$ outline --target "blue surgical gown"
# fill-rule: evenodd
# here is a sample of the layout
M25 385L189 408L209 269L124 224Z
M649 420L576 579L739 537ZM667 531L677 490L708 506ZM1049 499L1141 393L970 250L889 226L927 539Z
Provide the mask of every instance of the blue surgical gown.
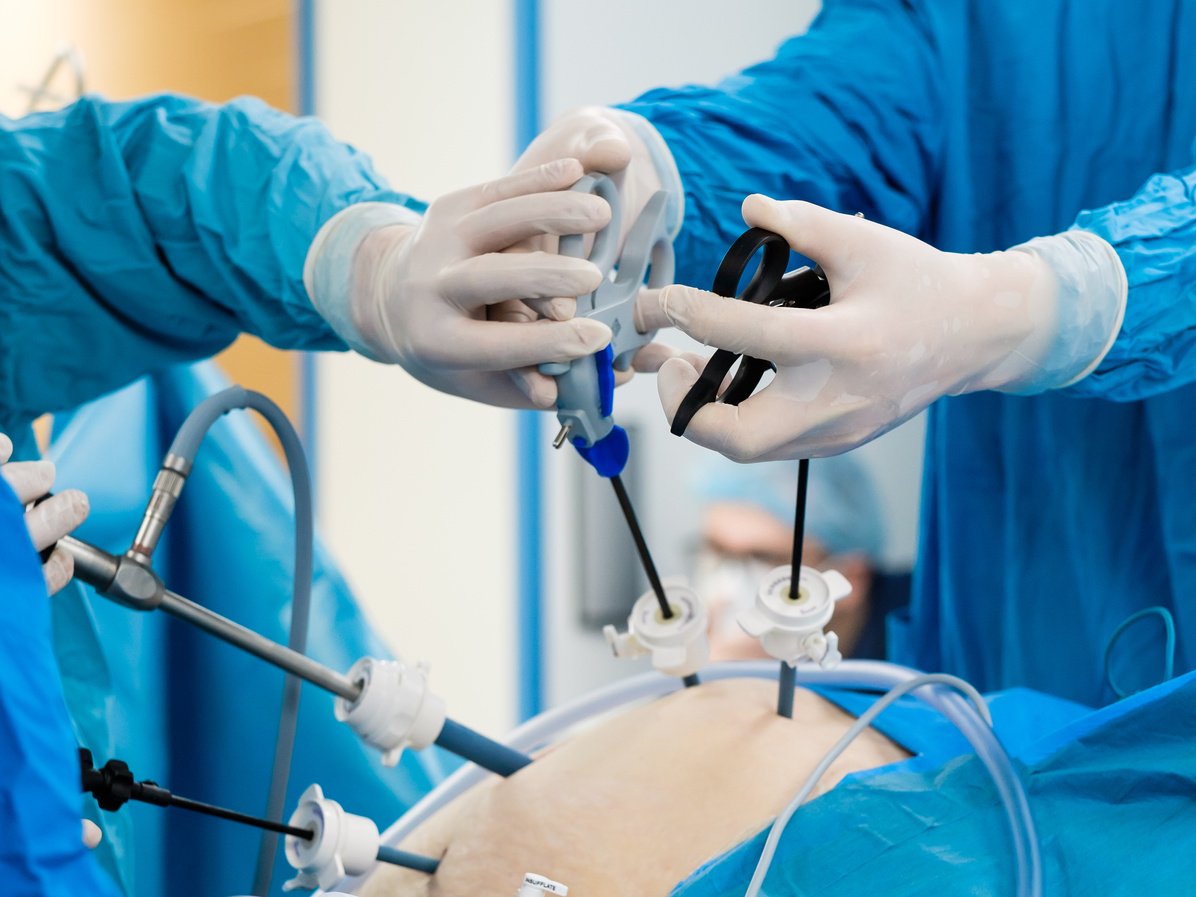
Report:
M94 511L83 533L114 552L127 547L159 459L184 412L219 385L212 373L171 366L211 355L246 331L284 348L341 349L345 346L309 304L301 274L308 245L323 222L352 202L369 200L421 206L388 188L364 156L334 140L317 121L292 118L250 98L219 106L171 95L117 104L90 97L58 112L0 121L0 425L26 457L36 452L27 424L42 412L64 412L150 374L155 380L58 420L59 484L88 490ZM159 615L139 615L94 598L76 583L49 602L0 579L7 635L44 660L51 625L63 684L41 669L46 691L65 696L73 727L39 728L25 704L8 700L21 687L14 664L0 668L0 727L13 737L0 745L6 768L48 769L29 754L25 729L72 755L76 740L93 749L99 763L114 755L180 793L255 813L262 811L282 677L259 662ZM255 428L243 420L217 426L200 457L159 558L170 586L285 642L292 524L278 467ZM107 837L94 854L128 895L162 895L186 880L189 894L217 896L248 889L257 837L233 826L148 806L102 815ZM332 719L329 696L306 688L290 800L312 781L340 781L328 791L350 810L389 821L440 776L437 758L410 756L392 772ZM8 803L0 878L73 876L79 838L79 800L67 814L58 799L78 787L74 760L63 780L57 753L50 810L68 829L53 828L37 806ZM317 562L312 651L340 669L362 654L385 654L325 555ZM105 894L88 870L45 888L45 893ZM34 605L28 614L12 612L17 600Z
M1045 896L1186 897L1192 893L1191 857L1196 855L1196 753L1189 747L1196 728L1196 672L1187 674L1097 711L1021 688L987 697L995 730L1023 783L1038 833ZM761 894L767 897L825 895L839 897L922 897L933 894L1003 897L1016 893L1013 844L997 792L981 764L946 720L927 707L906 701L883 712L875 726L915 755L907 761L850 775L830 791L801 807L784 831ZM699 868L673 891L673 897L741 897L760 856L766 833L761 832ZM876 697L827 695L857 715Z
M50 607L38 558L24 528L24 511L5 481L0 477L0 602L6 621L0 628L0 756L4 767L0 782L0 805L4 810L0 828L0 870L4 877L3 892L18 897L114 897L118 892L110 879L100 870L82 843L79 761L52 647Z
M774 58L712 86L654 90L625 107L651 120L673 151L686 191L686 218L677 243L679 280L707 287L726 247L743 228L739 204L748 192L808 200L846 212L859 212L952 251L993 251L1079 223L1112 240L1126 265L1133 290L1122 335L1097 373L1072 389L1027 398L983 393L942 400L930 412L915 595L907 618L890 620L890 656L916 668L953 671L987 690L1025 685L1094 706L1114 698L1102 672L1105 642L1132 612L1156 603L1172 610L1178 626L1177 670L1196 666L1196 457L1196 339L1196 295L1193 291L1192 144L1196 127L1196 5L1175 0L1133 5L1114 0L829 0L807 34L784 43ZM1128 633L1113 657L1118 676L1145 686L1162 666L1160 639L1145 623ZM1148 177L1171 171L1136 194ZM1171 200L1181 207L1173 216L1162 210Z
M291 117L251 98L216 106L172 94L130 102L108 102L90 96L62 110L13 120L0 116L0 431L12 434L41 413L70 409L168 365L210 357L247 331L280 348L345 349L344 344L310 304L301 279L306 252L319 227L337 212L357 201L387 201L423 208L416 202L389 189L364 155L337 141L316 120Z

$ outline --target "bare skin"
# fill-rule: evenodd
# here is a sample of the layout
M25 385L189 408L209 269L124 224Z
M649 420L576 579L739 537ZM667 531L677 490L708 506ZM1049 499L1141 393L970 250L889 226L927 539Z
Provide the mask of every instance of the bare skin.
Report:
M382 866L360 891L364 897L511 897L526 872L533 871L568 885L572 897L664 896L697 867L765 827L788 802L820 758L853 721L850 716L808 690L798 689L792 721L775 715L776 684L746 679L705 684L614 716L566 740L510 779L493 779L466 794L425 823L401 847L443 859L434 877ZM908 753L878 733L870 730L858 739L819 782L814 797L830 789L846 774L903 760Z

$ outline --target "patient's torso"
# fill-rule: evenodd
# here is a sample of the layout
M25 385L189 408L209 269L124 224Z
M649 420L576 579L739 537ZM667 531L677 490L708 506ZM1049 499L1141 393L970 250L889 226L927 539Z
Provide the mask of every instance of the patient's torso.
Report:
M792 721L775 715L776 684L745 679L712 683L685 690L604 721L556 746L510 779L492 779L455 801L418 829L400 846L443 859L435 877L381 866L361 892L370 897L512 897L525 872L534 871L568 885L571 897L662 897L698 866L760 830L786 805L822 756L854 719L814 693L798 689ZM908 754L875 731L867 731L836 762L814 791L816 797L848 773L903 760Z

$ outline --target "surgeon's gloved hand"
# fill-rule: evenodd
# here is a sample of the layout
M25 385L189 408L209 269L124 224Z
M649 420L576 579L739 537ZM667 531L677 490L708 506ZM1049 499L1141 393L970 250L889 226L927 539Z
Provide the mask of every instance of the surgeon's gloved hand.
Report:
M25 520L27 529L34 546L39 552L55 544L59 539L73 531L86 519L90 508L87 496L79 490L66 490L40 503L26 512ZM21 503L28 504L46 495L52 488L55 476L54 463L47 461L9 462L14 446L6 435L0 433L0 472ZM42 566L48 592L53 594L64 588L74 574L73 559L64 549L56 548Z
M816 310L772 308L722 298L687 287L669 286L657 294L654 314L702 342L775 362L778 371L772 382L739 406L709 405L697 412L684 435L735 460L748 461L831 455L856 447L907 420L941 396L990 389L1026 395L1069 385L1092 372L1108 350L1121 326L1126 297L1125 273L1113 248L1097 236L1079 230L1031 241L1008 251L970 255L941 252L915 238L861 218L835 213L804 202L780 202L754 195L743 202L744 221L782 234L796 251L822 264L831 287L831 306ZM659 370L658 389L670 422L700 369L689 358L668 359Z
M625 231L655 191L663 189L670 193L669 220L670 236L675 236L680 229L684 208L683 192L679 172L667 144L652 124L641 116L624 110L591 106L577 109L562 115L532 141L516 163L512 171L526 170L556 158L577 158L587 172L600 172L610 176L618 188L625 210L623 225Z
M621 239L655 192L664 188L670 197L667 215L670 237L675 238L680 229L684 212L684 196L679 173L668 146L650 122L638 115L622 110L593 106L580 108L564 114L534 139L516 163L512 171L527 170L552 159L565 157L578 159L586 172L608 174L618 189L622 205ZM551 318L570 317L575 307L572 302L547 303L533 300L527 304L538 314ZM524 242L520 249L556 252L557 236L547 235Z
M308 253L303 277L314 306L351 347L374 360L400 364L417 379L443 392L506 407L551 407L556 397L555 381L535 370L540 363L568 361L594 353L609 343L612 334L604 324L561 313L552 321L511 314L505 300L570 298L596 288L602 275L590 262L545 252L503 253L511 245L541 234L593 233L609 222L610 208L598 197L567 192L583 173L579 161L561 159L447 195L432 203L422 218L397 205L367 202L347 208L324 225Z

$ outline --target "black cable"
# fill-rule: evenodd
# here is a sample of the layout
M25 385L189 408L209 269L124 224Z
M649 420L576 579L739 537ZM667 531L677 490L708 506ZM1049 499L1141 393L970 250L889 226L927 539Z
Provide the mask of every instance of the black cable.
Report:
M167 805L213 817L243 824L279 834L291 836L310 841L314 833L308 829L291 826L283 823L257 817L171 794L170 801Z
M663 618L667 620L673 618L674 614L668 602L666 594L629 497L620 475L614 475L610 480L632 536L643 567L658 601Z
M795 505L789 598L796 601L800 594L800 573L803 554L809 468L809 459L801 459L799 463L796 500ZM792 719L795 686L796 682L796 668L783 661L780 665L777 711L780 716Z

